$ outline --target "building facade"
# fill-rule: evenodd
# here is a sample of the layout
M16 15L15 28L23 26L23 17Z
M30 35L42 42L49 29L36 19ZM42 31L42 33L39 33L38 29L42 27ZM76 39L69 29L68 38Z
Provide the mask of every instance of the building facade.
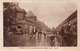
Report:
M77 46L77 11L77 10L73 12L75 13L73 13L66 19L56 28L58 33L62 38L62 42L61 43L62 45L60 46Z
M4 13L3 11L4 19L4 46L25 46L27 38L28 40L29 38L29 34L33 34L34 31L36 26L35 26L37 18L35 15L31 15L29 16L28 13L29 12L27 12L23 9L19 7L18 2L17 4L12 2L8 3L3 3L4 9L3 7ZM27 36L25 35L28 34ZM31 12L30 14L32 14ZM27 14L28 16L26 16Z

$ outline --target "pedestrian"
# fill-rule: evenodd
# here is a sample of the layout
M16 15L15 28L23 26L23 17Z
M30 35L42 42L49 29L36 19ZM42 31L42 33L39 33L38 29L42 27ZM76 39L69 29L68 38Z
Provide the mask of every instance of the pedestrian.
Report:
M50 36L50 45L53 46L55 45L55 39L54 41L55 37L56 36Z
M44 33L44 37L46 40L46 33Z

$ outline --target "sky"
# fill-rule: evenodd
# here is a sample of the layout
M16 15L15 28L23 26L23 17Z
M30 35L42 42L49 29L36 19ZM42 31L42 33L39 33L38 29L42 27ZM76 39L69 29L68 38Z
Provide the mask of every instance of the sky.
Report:
M21 2L20 1L19 6L27 11L31 10L34 14L35 15L37 16L37 19L45 23L48 27L53 28L51 27L55 27L55 28L69 16L76 10L76 6L75 3L67 1L52 1L54 2L47 0L46 1L44 0L39 2L36 0L36 2L32 1L34 2Z

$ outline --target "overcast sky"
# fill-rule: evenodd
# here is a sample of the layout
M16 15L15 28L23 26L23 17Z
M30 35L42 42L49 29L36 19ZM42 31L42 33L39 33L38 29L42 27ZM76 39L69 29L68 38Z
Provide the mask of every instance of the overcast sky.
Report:
M47 0L46 1L44 0L40 2L21 2L19 3L20 7L26 10L26 11L30 10L36 15L39 20L45 23L48 27L53 28L51 27L56 27L63 21L71 14L76 10L76 5L73 3L67 1L63 2L64 1L60 1L56 2L58 1L52 1L54 2ZM38 0L36 0L36 1L37 1Z

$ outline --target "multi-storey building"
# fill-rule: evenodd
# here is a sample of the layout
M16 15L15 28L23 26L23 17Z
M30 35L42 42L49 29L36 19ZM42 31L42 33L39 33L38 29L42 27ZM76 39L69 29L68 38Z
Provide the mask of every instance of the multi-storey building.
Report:
M37 20L36 16L32 15L31 14L33 13L30 13L30 17L28 14L28 12L27 12L23 9L19 7L19 5L12 2L10 3L4 3L4 13L3 11L4 19L4 46L17 46L21 45L21 46L25 45L26 41L26 39L30 39L29 38L25 38L25 35L23 34L34 34L32 33L35 29L36 20ZM26 16L27 14L28 16ZM28 36L27 35L27 37L28 37ZM21 41L21 39L22 39L22 40Z
M55 29L59 32L58 33L62 38L62 46L77 46L77 10L75 11L66 19Z

